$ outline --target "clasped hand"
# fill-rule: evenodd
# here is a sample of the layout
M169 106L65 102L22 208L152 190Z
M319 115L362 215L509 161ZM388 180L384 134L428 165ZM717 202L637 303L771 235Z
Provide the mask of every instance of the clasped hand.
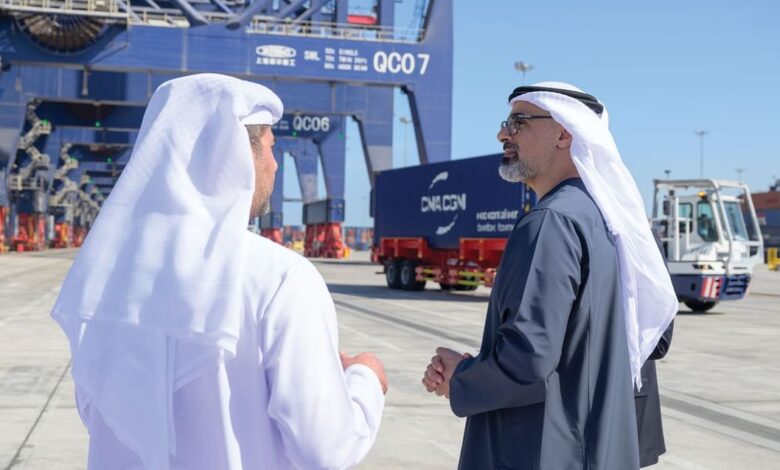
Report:
M448 348L440 347L436 351L436 355L431 358L431 362L426 368L422 382L423 385L428 392L433 392L437 395L449 398L450 394L450 380L455 369L462 360L473 357L467 353L462 354Z

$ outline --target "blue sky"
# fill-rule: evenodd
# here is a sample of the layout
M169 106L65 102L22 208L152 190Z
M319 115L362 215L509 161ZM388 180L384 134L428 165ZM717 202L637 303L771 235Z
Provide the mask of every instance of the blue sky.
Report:
M671 178L699 177L699 139L693 132L700 129L711 132L704 138L704 177L737 180L736 168L744 168L742 178L753 191L766 191L774 176L780 178L780 150L776 144L780 131L780 2L768 0L733 1L703 0L588 1L455 0L453 117L453 159L500 152L495 137L499 122L507 115L506 96L523 80L513 63L521 60L536 67L526 76L526 83L550 80L571 82L602 100L610 111L610 127L626 164L632 172L646 201L652 197L652 179L665 177L664 170L671 170ZM355 126L351 123L348 132L347 208L346 225L373 225L368 213L368 182ZM394 165L403 166L404 126L398 123L394 135ZM290 204L285 207L285 224L300 224L300 205ZM286 172L286 195L293 198L298 188L294 174ZM409 116L405 96L397 95L395 115ZM407 165L419 162L410 129ZM415 2L405 0L400 9Z

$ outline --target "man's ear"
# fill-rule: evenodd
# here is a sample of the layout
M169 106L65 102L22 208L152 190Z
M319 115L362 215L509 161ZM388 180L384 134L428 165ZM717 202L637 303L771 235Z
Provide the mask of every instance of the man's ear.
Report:
M572 136L565 128L561 127L561 129L556 145L560 149L565 149L571 147L572 140Z

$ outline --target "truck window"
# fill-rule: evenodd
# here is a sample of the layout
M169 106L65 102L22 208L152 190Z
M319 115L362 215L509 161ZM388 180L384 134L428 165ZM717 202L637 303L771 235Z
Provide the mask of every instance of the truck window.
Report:
M697 204L697 232L703 241L712 242L718 241L718 235L716 223L710 201L699 201Z
M693 210L692 205L691 203L680 203L678 206L678 216L681 218L691 218L693 214Z
M730 202L724 202L725 214L732 232L735 241L748 241L748 235L740 207L738 202L732 201Z
M682 219L688 219L688 226L687 231L688 233L692 232L693 222L692 223L693 211L693 207L691 203L680 203L678 206L678 217ZM680 234L686 233L686 225L685 221L679 221L679 230Z

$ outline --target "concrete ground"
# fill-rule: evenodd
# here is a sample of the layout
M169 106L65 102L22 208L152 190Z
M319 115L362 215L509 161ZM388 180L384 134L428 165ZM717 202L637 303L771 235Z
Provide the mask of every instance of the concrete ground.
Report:
M723 303L707 314L693 314L683 307L677 318L671 352L658 366L668 452L654 469L780 469L780 273L759 268L749 296L740 302ZM432 287L420 293L387 290L376 266L368 264L366 254L356 253L352 261L316 261L331 290L338 309L342 349L351 352L374 350L385 363L391 382L382 427L376 444L361 469L451 469L456 467L464 421L452 416L444 399L426 393L420 384L421 375L436 346L442 345L469 352L477 350L489 293L484 288L472 293L444 293ZM67 342L47 315L75 252L69 249L37 253L0 255L0 380L0 469L85 469L87 436L75 410Z

